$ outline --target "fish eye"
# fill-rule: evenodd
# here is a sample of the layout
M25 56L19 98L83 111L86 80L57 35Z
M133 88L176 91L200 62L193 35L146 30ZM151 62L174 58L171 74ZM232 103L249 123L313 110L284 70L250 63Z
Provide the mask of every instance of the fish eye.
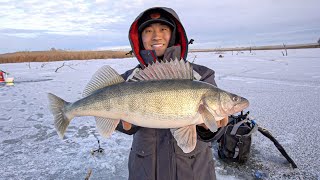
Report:
M232 99L232 100L237 102L238 101L241 99L237 96L234 96Z

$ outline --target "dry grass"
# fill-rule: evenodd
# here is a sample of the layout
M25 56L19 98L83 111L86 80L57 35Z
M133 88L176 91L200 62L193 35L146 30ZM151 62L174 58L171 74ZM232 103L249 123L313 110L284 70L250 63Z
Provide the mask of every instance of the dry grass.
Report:
M27 51L11 53L4 54L0 54L0 63L11 63L32 62L46 62L55 61L76 60L99 59L121 58L133 57L131 56L133 55L126 55L127 52L123 51L68 51L56 50L52 50L50 51Z
M316 48L320 48L320 44L318 43L310 43L308 44L291 44L285 45L287 44L277 45L261 46L243 47L239 47L223 48L205 49L193 49L189 51L196 52L214 52L233 51L243 51L262 50L278 50L295 49L299 49Z
M46 62L55 61L76 60L100 59L123 58L132 57L132 55L128 55L125 51L70 51L57 50L53 49L49 51L27 51L11 53L4 54L0 54L0 63L10 63L33 62ZM274 50L278 49L283 50L291 49L312 48L320 48L320 43L310 43L308 44L280 45L244 47L225 48L205 49L190 49L189 53L190 52L212 52L235 51L241 51L262 50Z

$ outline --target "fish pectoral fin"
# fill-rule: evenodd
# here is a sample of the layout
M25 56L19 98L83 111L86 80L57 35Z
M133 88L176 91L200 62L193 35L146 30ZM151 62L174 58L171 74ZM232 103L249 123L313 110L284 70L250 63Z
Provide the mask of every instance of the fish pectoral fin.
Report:
M96 121L96 126L99 133L102 137L107 138L113 133L120 121L120 120L111 119L99 117L95 117Z
M218 128L217 125L216 121L217 121L215 117L211 114L205 105L201 104L199 108L199 113L201 114L203 121L208 128L209 128L211 132L216 132Z
M184 153L188 153L194 150L196 145L197 140L196 125L190 125L188 126L176 129L170 129L173 136L176 140L177 141L177 145L182 149Z

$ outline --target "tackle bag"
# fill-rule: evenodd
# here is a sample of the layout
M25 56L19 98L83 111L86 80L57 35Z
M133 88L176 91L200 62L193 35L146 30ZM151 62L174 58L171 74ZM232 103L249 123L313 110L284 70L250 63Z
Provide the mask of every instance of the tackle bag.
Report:
M227 125L219 130L216 135L217 136L213 139L217 139L218 145L218 156L223 160L229 162L234 162L245 163L249 159L251 146L252 142L252 134L258 130L261 133L272 141L280 152L287 160L290 164L291 163L293 168L297 168L297 166L293 160L289 156L284 149L280 144L272 135L268 130L258 126L256 122L248 117L249 111L243 115L243 110L240 115L236 116L233 115L229 116L229 121Z

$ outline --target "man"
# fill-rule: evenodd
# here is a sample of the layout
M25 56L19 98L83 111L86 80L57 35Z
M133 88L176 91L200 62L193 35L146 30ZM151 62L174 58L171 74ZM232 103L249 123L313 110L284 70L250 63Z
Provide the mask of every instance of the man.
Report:
M183 180L194 179L203 180L216 179L210 142L214 135L204 124L197 126L198 141L194 150L189 153L184 153L178 146L169 129L154 129L135 126L123 121L118 125L117 130L127 134L134 134L133 141L128 164L130 180L142 180L146 179L159 180ZM139 15L132 24L129 31L129 39L134 53L140 64L135 68L123 74L123 78L127 80L131 78L136 68L143 68L149 64L157 61L175 59L182 59L186 60L188 51L188 43L186 33L181 23L177 14L172 9L163 7L155 7L146 10ZM203 66L192 64L196 80L204 81L216 85L214 78L214 71ZM228 119L226 118L217 123L220 127L226 124Z

